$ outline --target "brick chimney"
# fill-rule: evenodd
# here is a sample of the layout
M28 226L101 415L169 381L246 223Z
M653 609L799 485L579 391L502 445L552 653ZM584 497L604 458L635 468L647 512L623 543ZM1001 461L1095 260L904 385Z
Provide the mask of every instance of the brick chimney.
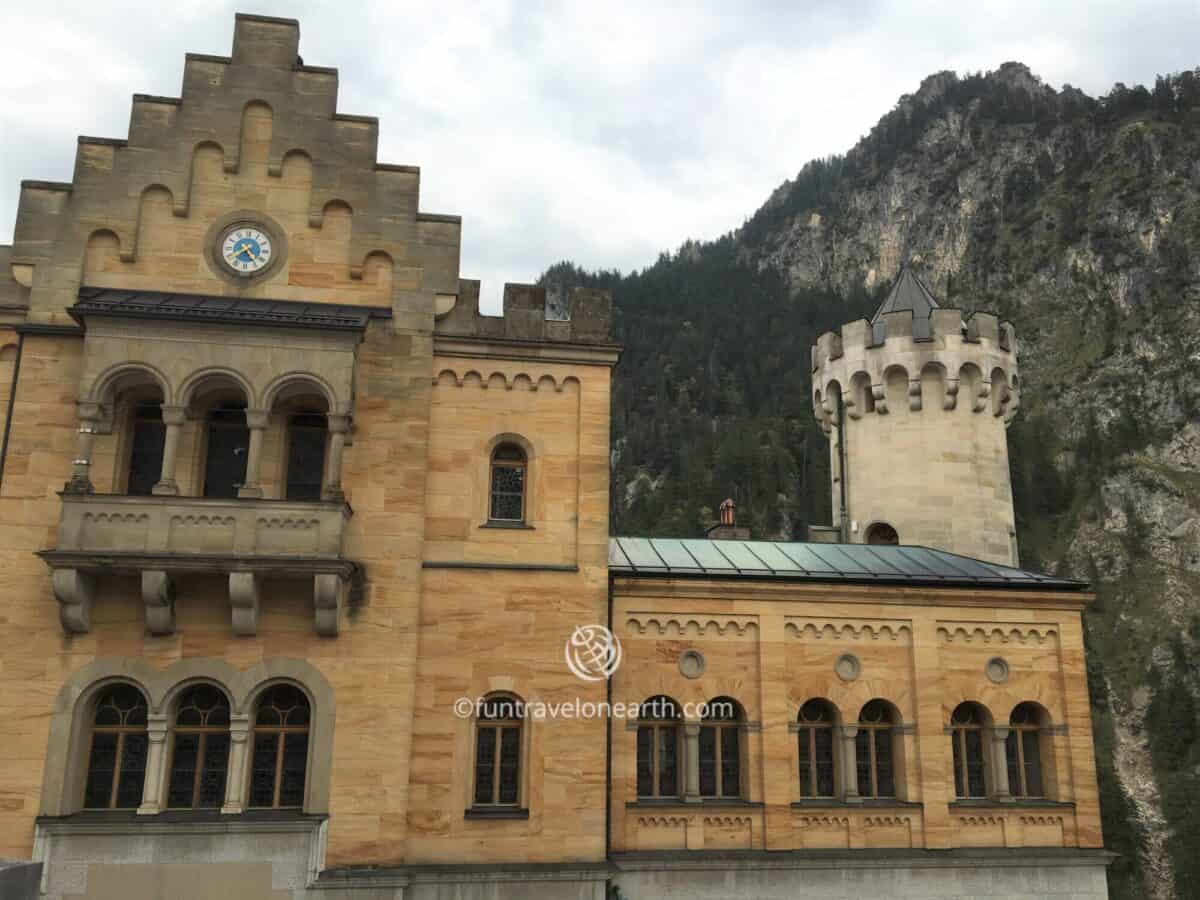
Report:
M749 528L738 526L736 522L736 502L731 498L726 498L719 506L718 522L707 529L706 536L711 540L750 540L750 532Z

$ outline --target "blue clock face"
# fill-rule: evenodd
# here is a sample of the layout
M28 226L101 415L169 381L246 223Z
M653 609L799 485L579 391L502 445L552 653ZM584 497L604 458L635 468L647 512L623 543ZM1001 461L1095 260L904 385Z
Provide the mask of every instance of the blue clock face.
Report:
M224 235L221 245L221 257L227 266L237 274L249 276L263 270L270 262L273 251L270 238L262 229L248 225L238 225L228 230Z

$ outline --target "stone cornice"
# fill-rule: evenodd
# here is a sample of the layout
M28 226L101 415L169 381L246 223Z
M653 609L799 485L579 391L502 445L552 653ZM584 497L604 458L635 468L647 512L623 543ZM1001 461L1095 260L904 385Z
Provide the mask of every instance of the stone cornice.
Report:
M618 344L596 343L571 343L567 342L434 334L434 352L436 356L481 359L479 358L606 366L611 367L617 363L623 348Z

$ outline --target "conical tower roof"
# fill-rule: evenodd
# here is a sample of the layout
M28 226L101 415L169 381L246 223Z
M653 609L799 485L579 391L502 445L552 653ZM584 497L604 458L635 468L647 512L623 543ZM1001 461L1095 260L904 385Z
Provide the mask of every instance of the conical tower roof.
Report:
M886 339L886 324L883 318L884 314L901 311L911 311L913 322L913 337L918 340L927 340L930 335L930 316L933 309L939 308L939 304L923 281L905 264L902 268L890 293L871 318L873 343L880 344Z

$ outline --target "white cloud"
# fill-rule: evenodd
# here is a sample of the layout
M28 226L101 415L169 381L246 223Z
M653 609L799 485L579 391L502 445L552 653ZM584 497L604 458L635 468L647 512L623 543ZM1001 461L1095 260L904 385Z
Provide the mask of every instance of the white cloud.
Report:
M1053 86L1069 82L1093 94L1199 64L1200 5L1172 0L1141 4L985 2L968 5L867 0L846 4L493 3L267 3L254 11L301 19L301 50L307 62L341 68L341 110L381 117L381 159L422 166L422 208L464 216L463 273L484 280L484 297L496 298L503 280L531 281L548 265L564 257L589 267L639 268L689 238L713 238L738 225L809 158L844 151L923 76L941 69L988 70L1011 58L1025 62ZM130 93L178 94L184 52L229 53L234 8L209 4L42 4L8 11L0 43L0 78L6 87L0 111L0 242L10 239L20 178L70 180L77 134L124 135Z

